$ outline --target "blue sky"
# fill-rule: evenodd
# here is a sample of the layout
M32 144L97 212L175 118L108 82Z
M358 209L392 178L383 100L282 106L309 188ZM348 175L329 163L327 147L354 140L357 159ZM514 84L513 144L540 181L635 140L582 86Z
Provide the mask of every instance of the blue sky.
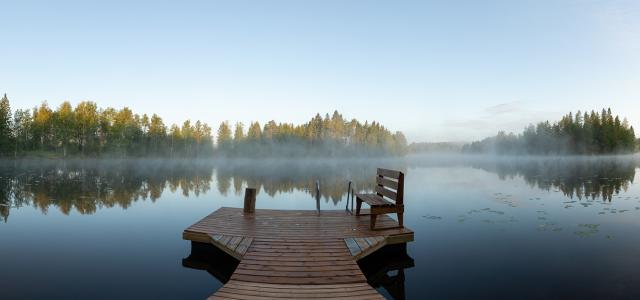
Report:
M221 121L275 120L300 123L319 112L341 111L346 117L380 121L390 129L405 131L410 141L466 141L494 134L499 130L520 131L527 123L556 118L569 111L608 107L629 118L631 124L640 127L640 1L502 1L113 1L0 1L0 93L7 92L13 108L31 108L46 99L53 107L65 99L75 103L84 100L96 101L100 106L129 107L140 113L158 113L168 123L197 118L216 126Z

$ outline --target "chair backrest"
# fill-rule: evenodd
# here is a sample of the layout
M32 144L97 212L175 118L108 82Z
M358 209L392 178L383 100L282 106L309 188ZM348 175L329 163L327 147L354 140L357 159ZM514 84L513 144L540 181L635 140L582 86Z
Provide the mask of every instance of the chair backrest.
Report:
M403 204L404 184L404 174L399 171L377 168L377 174L376 181L377 185L375 189L376 193L380 196L396 202L397 205Z

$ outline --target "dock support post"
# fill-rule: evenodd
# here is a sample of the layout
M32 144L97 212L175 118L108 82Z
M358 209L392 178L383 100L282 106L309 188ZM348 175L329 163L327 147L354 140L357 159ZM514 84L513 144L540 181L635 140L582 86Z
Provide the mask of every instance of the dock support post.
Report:
M244 202L244 213L254 213L255 211L256 197L256 189L254 188L247 188L245 189Z

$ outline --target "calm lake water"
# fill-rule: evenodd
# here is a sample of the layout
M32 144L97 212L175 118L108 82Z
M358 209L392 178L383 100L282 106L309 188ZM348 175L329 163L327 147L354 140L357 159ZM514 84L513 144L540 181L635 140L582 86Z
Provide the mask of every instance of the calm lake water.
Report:
M320 181L321 195L320 210L344 209L348 181L352 180L358 190L372 190L376 166L398 169L406 173L405 196L405 224L415 231L415 242L408 244L406 254L362 264L372 284L389 298L432 299L640 299L640 189L637 178L640 161L637 157L577 158L504 158L433 156L393 160L241 161L230 162L137 160L133 161L0 162L0 299L204 299L218 289L232 265L217 256L198 255L189 242L181 239L182 230L221 206L241 207L244 187L259 187L257 208L316 209L315 182Z

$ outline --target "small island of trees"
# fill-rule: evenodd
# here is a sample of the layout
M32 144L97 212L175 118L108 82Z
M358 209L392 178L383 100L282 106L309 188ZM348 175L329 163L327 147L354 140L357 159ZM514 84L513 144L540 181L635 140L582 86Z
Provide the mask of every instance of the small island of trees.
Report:
M587 155L632 153L637 149L637 142L633 126L630 126L626 118L621 120L619 116L614 116L610 109L603 109L600 114L594 111L581 113L579 110L575 115L571 113L567 114L559 121L552 124L548 121L528 126L523 133L516 135L512 133L499 132L498 135L465 145L462 149L463 153L477 153L549 155Z
M221 123L214 137L213 129L206 122L185 120L181 125L166 126L159 115L136 114L128 108L99 108L96 103L88 101L80 102L74 107L68 102L63 102L54 110L45 102L32 109L19 109L12 113L6 93L0 100L0 156L9 157L41 156L52 157L203 157L223 156L227 157L298 156L400 155L406 153L407 141L401 132L393 133L376 121L362 123L355 119L348 120L336 111L330 116L318 114L305 124L299 125L270 121L262 126L257 122L251 122L247 129L240 121L233 127L226 121Z

